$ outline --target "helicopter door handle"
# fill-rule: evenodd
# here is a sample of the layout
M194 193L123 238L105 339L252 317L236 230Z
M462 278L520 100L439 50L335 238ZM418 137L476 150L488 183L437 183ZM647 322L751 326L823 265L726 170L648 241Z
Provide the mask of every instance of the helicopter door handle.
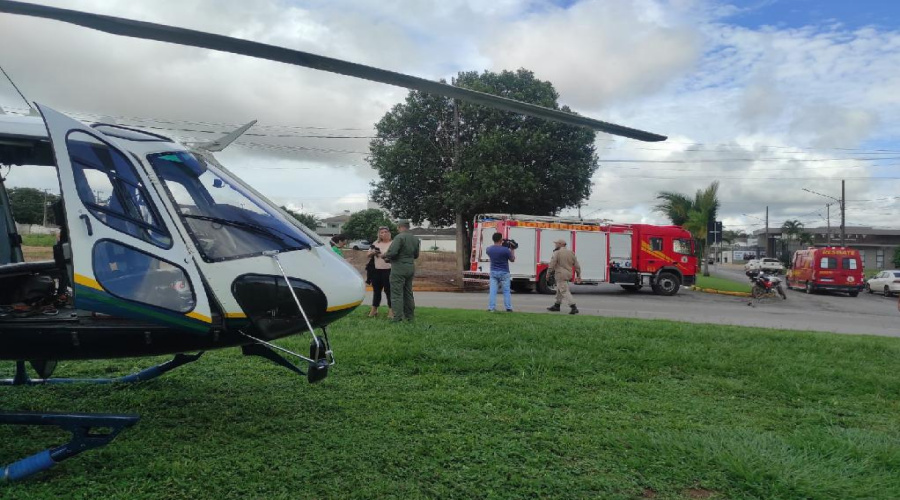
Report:
M79 218L83 220L84 220L88 233L88 237L93 235L92 226L89 216L85 214L81 214Z

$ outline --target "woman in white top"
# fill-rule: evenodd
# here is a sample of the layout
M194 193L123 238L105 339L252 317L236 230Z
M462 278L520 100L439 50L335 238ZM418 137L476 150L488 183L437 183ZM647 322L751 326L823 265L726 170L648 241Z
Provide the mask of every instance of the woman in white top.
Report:
M375 271L372 277L373 295L373 300L368 317L376 317L381 303L381 295L383 290L387 297L388 313L388 318L392 318L390 286L390 280L391 264L385 261L383 256L387 251L391 244L391 234L388 227L384 226L379 228L377 240L373 242L367 254L368 258L374 258L374 263Z

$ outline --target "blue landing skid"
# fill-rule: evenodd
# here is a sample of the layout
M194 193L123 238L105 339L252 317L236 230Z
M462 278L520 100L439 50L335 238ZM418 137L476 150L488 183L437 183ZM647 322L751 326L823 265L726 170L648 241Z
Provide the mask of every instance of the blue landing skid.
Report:
M42 413L30 412L0 412L0 425L53 425L69 432L73 435L68 443L54 448L50 448L31 456L0 468L0 483L19 480L48 469L62 461L75 456L85 451L107 445L123 430L136 424L140 419L139 415ZM0 385L12 386L21 385L84 383L102 384L138 382L154 379L176 368L199 359L203 352L194 355L178 354L171 360L130 375L114 378L86 379L56 379L52 378L40 379L30 379L27 373L24 360L17 362L15 376L11 379L0 380Z
M85 451L107 445L123 430L136 424L140 417L136 415L35 413L31 412L10 413L0 412L0 424L13 425L52 425L70 432L72 436L69 442L60 446L47 449L29 457L0 468L0 482L16 481L48 469L62 461L77 455Z
M128 383L151 380L185 364L195 361L202 356L203 351L193 355L183 354L178 354L170 361L148 368L136 373L116 378L100 378L92 379L70 378L60 378L30 379L27 374L24 361L17 362L16 371L14 378L0 380L0 385L27 385L50 384L87 383L99 384Z

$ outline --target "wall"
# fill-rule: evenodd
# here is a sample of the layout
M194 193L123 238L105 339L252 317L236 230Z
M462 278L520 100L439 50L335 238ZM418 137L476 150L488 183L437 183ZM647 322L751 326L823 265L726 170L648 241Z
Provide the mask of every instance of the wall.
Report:
M40 225L34 224L22 224L16 223L16 229L19 235L40 234L52 234L56 235L60 233L60 229L55 227L45 227Z
M442 252L456 252L456 243L455 239L448 240L446 239L432 239L420 238L420 251L432 251L435 246L437 247L437 251Z

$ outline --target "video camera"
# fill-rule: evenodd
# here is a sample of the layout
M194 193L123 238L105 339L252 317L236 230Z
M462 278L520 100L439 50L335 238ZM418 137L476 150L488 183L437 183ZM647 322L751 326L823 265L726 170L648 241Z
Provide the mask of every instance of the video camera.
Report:
M517 249L519 245L518 244L515 240L509 239L503 239L502 242L502 246L506 247L512 250L513 250Z

